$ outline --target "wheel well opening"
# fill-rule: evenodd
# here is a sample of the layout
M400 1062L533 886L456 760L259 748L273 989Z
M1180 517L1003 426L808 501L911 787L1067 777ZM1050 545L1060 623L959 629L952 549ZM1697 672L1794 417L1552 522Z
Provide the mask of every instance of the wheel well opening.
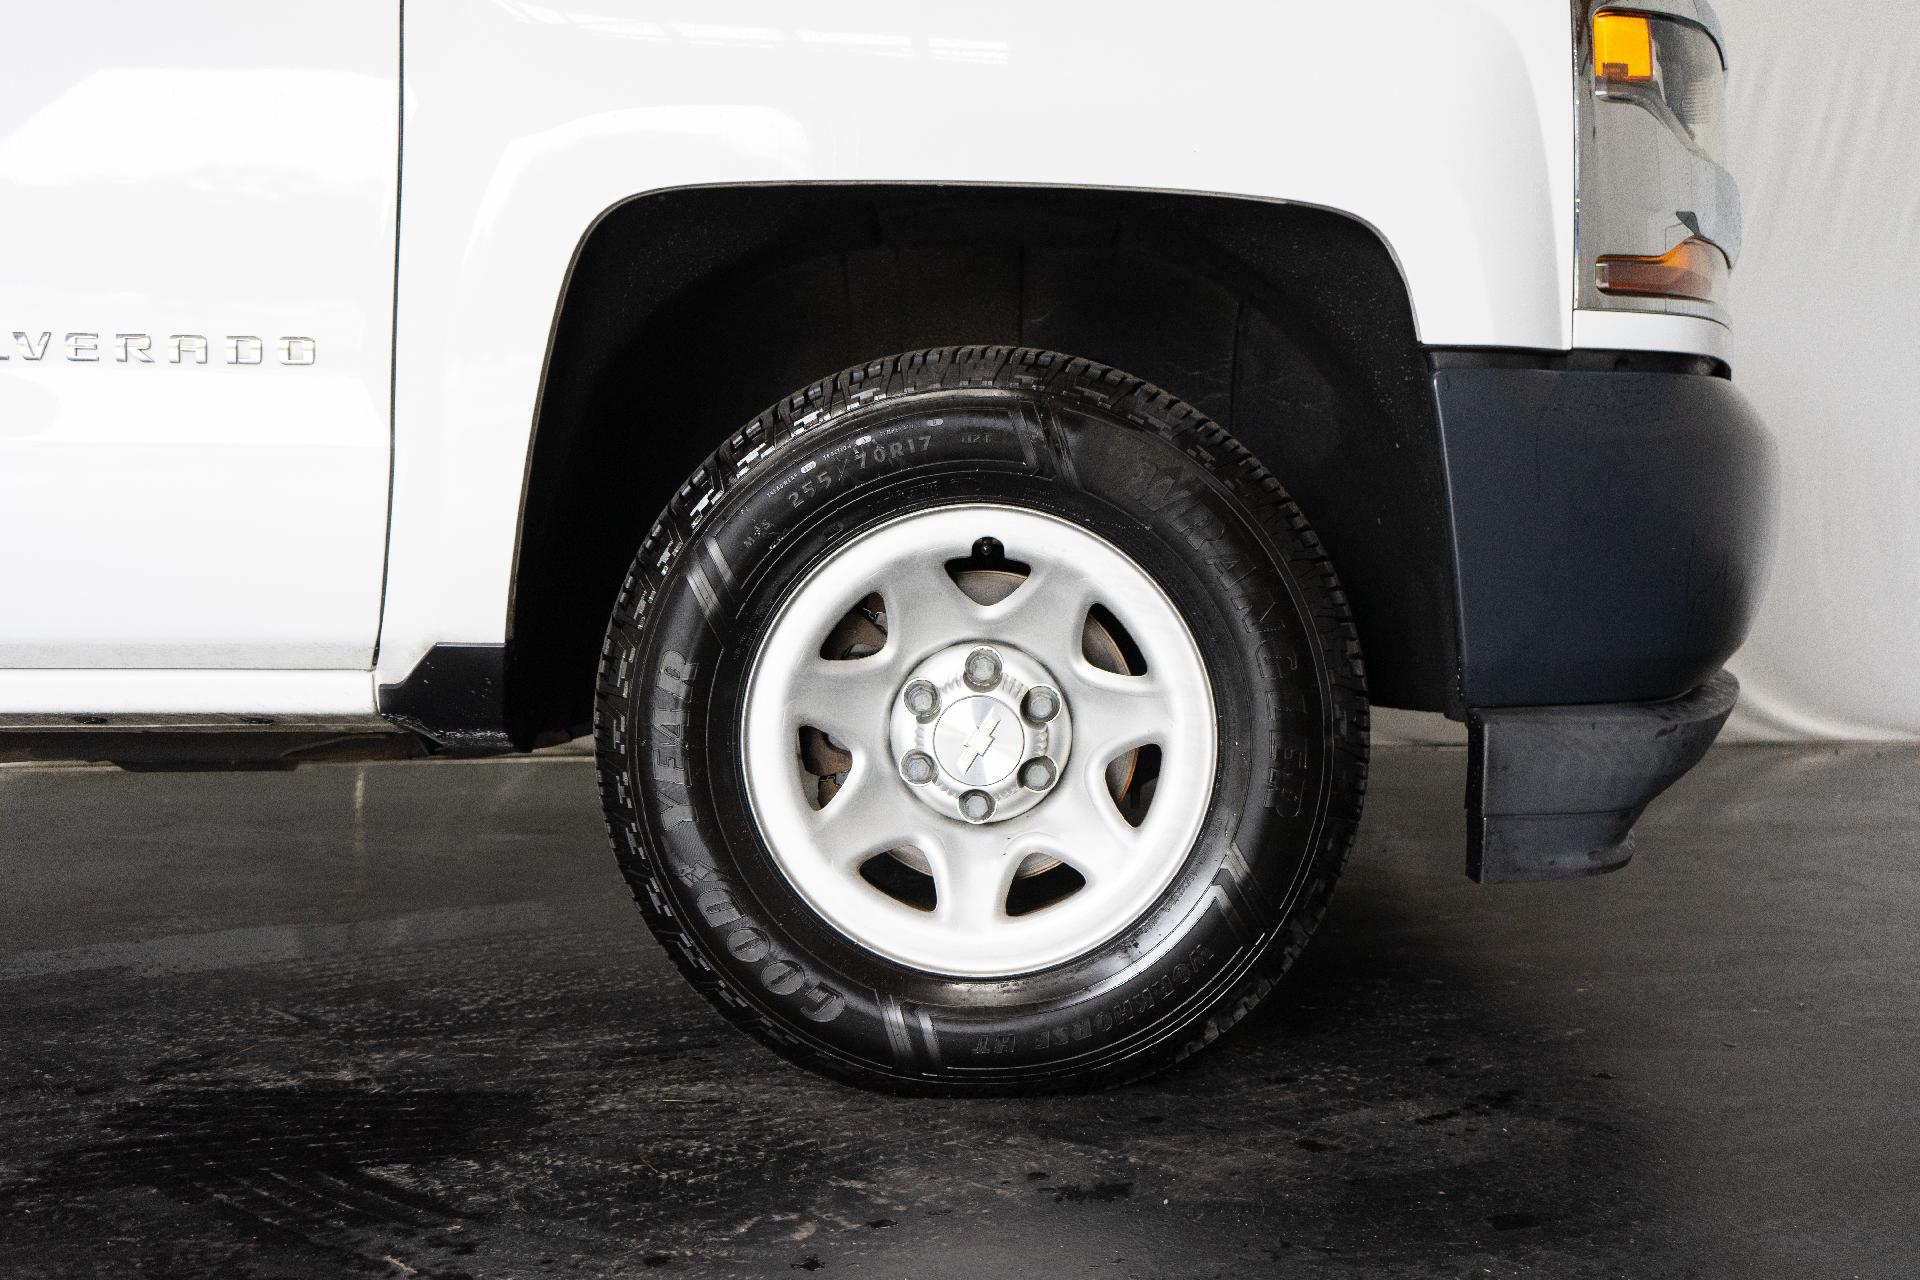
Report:
M509 624L506 687L509 733L523 747L582 731L590 720L594 672L608 611L637 546L678 487L718 444L776 399L849 366L897 352L958 343L1031 345L1091 358L1153 381L1223 423L1281 479L1325 543L1350 599L1378 703L1446 710L1453 700L1455 637L1442 470L1424 360L1399 272L1379 238L1357 221L1320 209L1235 198L1113 191L917 186L774 186L682 189L639 197L609 211L582 242L555 325L528 471Z

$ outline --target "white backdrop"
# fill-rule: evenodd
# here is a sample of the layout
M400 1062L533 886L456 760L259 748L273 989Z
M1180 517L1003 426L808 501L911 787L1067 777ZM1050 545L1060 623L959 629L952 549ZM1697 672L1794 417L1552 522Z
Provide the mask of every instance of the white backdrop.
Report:
M1747 738L1872 738L1920 736L1920 304L1920 28L1912 5L1891 0L1842 0L1816 5L1778 0L1718 0L1729 43L1730 166L1742 188L1745 228L1742 256L1733 275L1733 373L1777 434L1784 468L1780 534L1771 586L1750 641L1731 664L1745 691L1731 731Z
M1920 13L1909 0L1715 0L1729 43L1729 164L1743 193L1744 245L1732 282L1734 376L1772 428L1780 447L1783 491L1772 582L1749 641L1730 663L1744 690L1726 737L1748 740L1920 738L1920 72ZM1378 741L1462 742L1462 728L1435 717L1383 711L1375 718Z

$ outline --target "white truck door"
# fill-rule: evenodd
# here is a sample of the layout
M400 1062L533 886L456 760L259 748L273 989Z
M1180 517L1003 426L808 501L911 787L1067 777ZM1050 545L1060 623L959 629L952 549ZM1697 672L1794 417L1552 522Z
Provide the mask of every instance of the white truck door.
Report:
M367 669L377 637L387 516L398 129L398 0L336 0L309 6L270 0L111 1L23 7L0 44L0 668L156 668Z

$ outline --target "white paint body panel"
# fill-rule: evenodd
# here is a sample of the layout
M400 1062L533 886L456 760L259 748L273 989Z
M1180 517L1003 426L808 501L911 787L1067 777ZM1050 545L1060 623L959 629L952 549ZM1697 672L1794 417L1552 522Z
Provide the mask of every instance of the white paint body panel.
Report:
M157 5L41 5L13 25L0 65L0 493L0 668L368 668L377 636L387 516L390 439L391 301L397 168L398 16L393 0L335 0L322 8L243 0ZM168 334L205 335L209 363L171 363ZM262 337L261 364L223 364L228 334ZM311 366L280 364L277 341L295 335L316 343ZM130 342L123 358L115 333L151 335L150 364Z
M141 716L170 717L231 712L312 722L371 715L374 693L368 670L286 670L150 669L41 669L0 671L0 713L12 715L70 716Z

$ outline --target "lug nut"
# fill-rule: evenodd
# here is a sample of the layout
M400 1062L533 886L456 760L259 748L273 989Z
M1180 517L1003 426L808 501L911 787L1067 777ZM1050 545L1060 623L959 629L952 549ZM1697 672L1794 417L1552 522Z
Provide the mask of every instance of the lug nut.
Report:
M959 799L959 806L962 816L971 822L978 823L984 822L990 818L994 810L994 803L991 797L983 791L974 790L964 793Z
M1060 711L1060 699L1058 694L1047 686L1036 686L1028 691L1022 702L1022 713L1030 721L1037 724L1043 724L1052 720Z
M901 761L901 775L911 784L922 785L932 781L936 772L936 766L932 757L922 751L911 751Z
M1023 786L1031 790L1038 791L1045 790L1052 786L1057 777L1055 766L1051 760L1043 756L1030 759L1020 767L1020 781Z
M992 648L980 647L968 653L964 666L964 677L967 684L974 689L984 691L998 685L1001 673L1001 658Z
M919 720L923 722L932 719L939 707L939 697L936 688L927 680L915 680L907 685L903 694L903 701L908 710Z

